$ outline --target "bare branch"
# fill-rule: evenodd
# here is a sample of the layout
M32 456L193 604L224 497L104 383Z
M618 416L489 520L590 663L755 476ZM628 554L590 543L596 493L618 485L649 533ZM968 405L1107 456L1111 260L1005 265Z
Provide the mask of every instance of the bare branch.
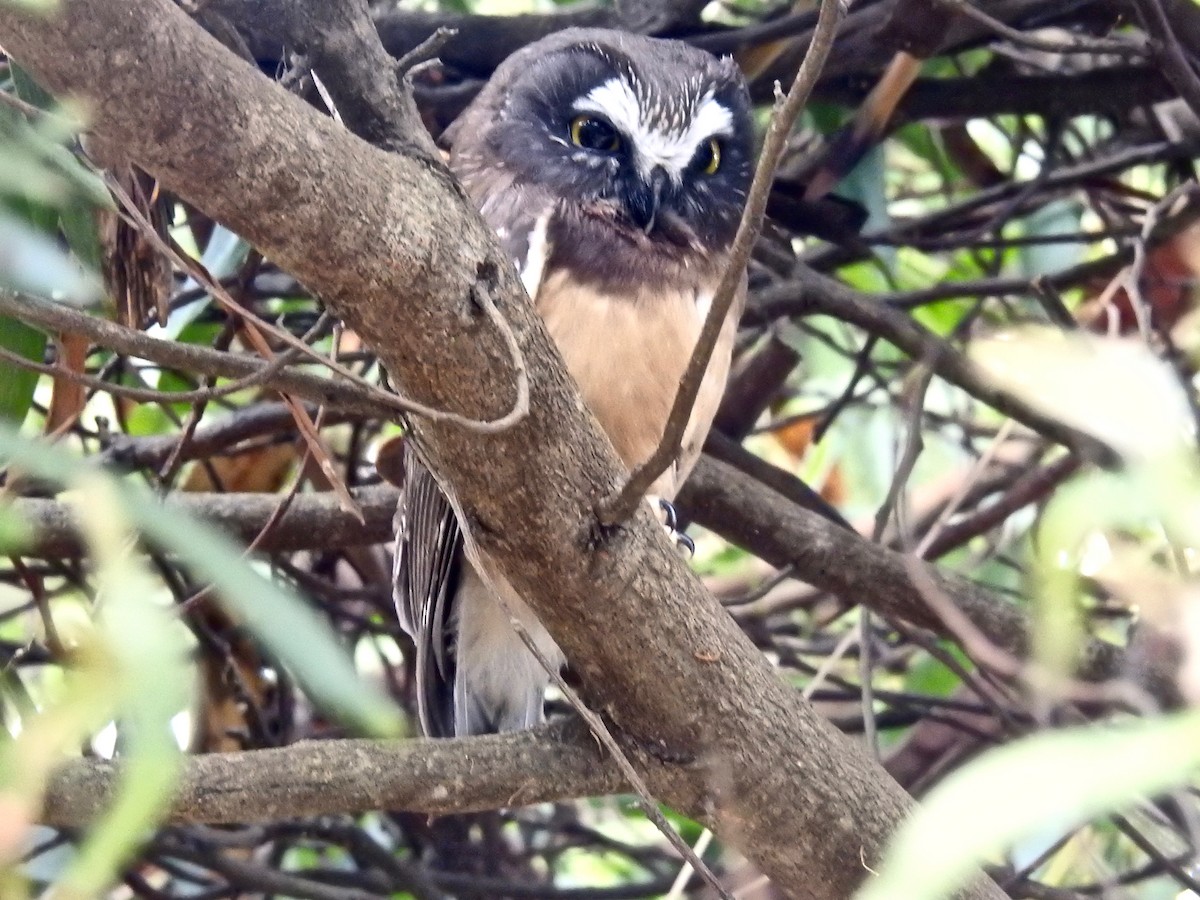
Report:
M1045 415L1020 398L991 383L954 347L908 316L806 267L801 266L796 269L794 280L773 286L759 294L754 312L767 320L782 314L817 313L826 314L859 327L890 342L917 361L929 366L940 377L1037 432L1070 448L1084 459L1110 465L1115 461L1115 453L1099 440Z
M656 479L677 459L685 431L716 343L745 278L745 269L761 230L771 188L791 130L818 79L845 11L844 0L822 0L820 14L810 47L786 96L778 95L743 213L730 252L730 256L694 349L676 392L663 436L651 456L634 470L619 492L605 499L597 511L601 522L609 526L627 520Z
M384 809L406 810L434 815L555 801L620 792L626 788L617 768L576 725L558 723L531 731L463 740L408 740L392 742L357 740L306 741L282 748L188 757L169 820L175 823L233 824ZM67 763L52 777L39 821L61 827L84 827L112 803L120 765L105 760L81 759Z

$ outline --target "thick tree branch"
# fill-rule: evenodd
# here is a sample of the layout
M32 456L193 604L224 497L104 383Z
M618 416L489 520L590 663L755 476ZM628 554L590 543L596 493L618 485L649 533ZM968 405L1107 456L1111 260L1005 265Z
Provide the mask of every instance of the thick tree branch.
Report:
M784 485L768 486L727 463L705 455L679 496L680 507L702 525L776 566L791 566L796 579L883 615L900 619L950 638L955 637L925 599L909 568L911 562L902 554L867 540L790 500ZM299 495L258 546L266 553L359 546L389 541L398 492L388 485L352 492L366 520L362 524L338 505L336 496L326 493ZM988 589L929 564L921 564L930 581L993 644L1017 658L1025 657L1030 624L1024 611ZM273 494L175 493L165 505L214 524L246 543L255 538L269 520L281 498ZM30 529L34 541L24 552L33 557L75 556L84 546L69 504L43 499L16 499L11 508ZM1133 676L1166 707L1179 703L1174 670L1165 660L1162 669L1133 672L1122 649L1098 639L1085 644L1079 660L1079 677L1097 681ZM793 478L780 470L778 478Z
M467 740L381 742L362 740L307 741L282 748L189 757L168 820L174 823L234 824L385 809L442 814L527 805L622 792L626 787L615 765L602 755L585 731L573 724L555 723L536 730ZM40 820L46 824L66 828L84 827L113 802L119 766L106 760L78 759L62 765L49 783Z
M1023 610L983 586L864 539L789 500L726 463L704 456L679 495L680 507L701 524L774 565L791 565L798 579L888 617L900 619L947 637L954 637L914 580L911 567L917 564L929 582L944 598L951 598L956 609L995 646L1021 660L1026 655L1031 623ZM1077 665L1079 678L1094 681L1133 677L1164 706L1179 704L1174 666L1164 659L1162 668L1133 670L1122 648L1095 638L1082 646Z
M294 434L294 418L288 404L265 401L243 407L199 427L189 435L180 449L180 434L132 436L123 433L110 436L100 457L103 462L130 468L159 468L176 453L178 463L235 452L242 442L283 433L289 435ZM338 407L326 409L322 425L326 427L353 420L354 416ZM310 416L316 417L318 407L307 405L306 410Z
M918 79L900 102L890 128L919 119L985 117L1003 114L1025 114L1049 117L1071 117L1089 113L1123 119L1134 109L1170 99L1176 93L1157 67L1129 65L1088 70L1077 74L1030 75L1005 72L977 74L971 77ZM819 99L855 106L867 95L869 87L858 78L847 77L828 81L817 89Z
M538 613L582 678L592 699L631 740L695 762L685 769L646 773L659 798L703 820L758 863L790 897L841 899L851 894L909 807L909 800L879 766L825 723L782 682L665 541L648 510L602 540L591 510L623 477L611 447L584 409L559 357L493 237L447 172L424 154L387 154L361 142L232 56L167 0L67 0L52 20L0 6L0 43L48 87L90 96L99 135L180 195L254 242L264 254L312 288L377 351L406 395L475 418L492 418L511 407L515 378L501 334L482 317L475 301L482 289L492 295L513 329L533 385L529 416L501 435L478 435L449 424L413 423L421 451L458 500L467 532ZM996 886L980 880L962 896L999 897Z

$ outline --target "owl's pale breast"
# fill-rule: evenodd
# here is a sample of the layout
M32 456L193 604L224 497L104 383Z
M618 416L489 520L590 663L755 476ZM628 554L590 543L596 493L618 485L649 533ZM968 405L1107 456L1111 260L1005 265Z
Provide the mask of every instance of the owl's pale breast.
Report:
M547 273L536 291L536 304L587 404L608 435L622 461L631 468L648 459L661 438L680 381L701 330L713 289L710 285L682 284L667 290L642 291L642 295L613 296L593 284L576 280L568 270L558 269ZM712 358L685 436L683 458L652 487L652 493L672 498L698 456L699 446L715 415L729 367L731 340L725 340ZM725 328L732 333L736 318L732 315Z

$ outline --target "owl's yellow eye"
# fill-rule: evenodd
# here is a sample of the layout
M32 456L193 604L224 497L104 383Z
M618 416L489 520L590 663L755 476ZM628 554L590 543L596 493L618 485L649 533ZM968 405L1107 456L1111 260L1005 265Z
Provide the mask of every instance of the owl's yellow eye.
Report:
M610 124L602 119L591 116L582 115L574 118L570 123L569 132L572 143L581 148L614 154L621 149L622 144L620 135Z
M710 139L698 149L693 164L706 175L715 174L719 169L721 161L721 145L716 137Z

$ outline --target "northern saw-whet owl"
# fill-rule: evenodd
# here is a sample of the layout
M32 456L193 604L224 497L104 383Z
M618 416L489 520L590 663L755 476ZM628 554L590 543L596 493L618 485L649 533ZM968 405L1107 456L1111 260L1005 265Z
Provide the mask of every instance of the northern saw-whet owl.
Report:
M725 269L754 167L749 96L736 64L679 42L604 30L570 29L533 43L509 57L445 135L452 169L508 252L587 404L630 469L647 459L660 441L679 383ZM397 518L395 597L402 625L415 640L418 707L422 728L430 736L457 736L530 727L543 719L543 695L550 678L516 633L495 596L500 592L552 664L563 665L562 653L522 599L503 579L486 580L468 558L451 504L413 452L405 452L405 475ZM733 340L745 293L744 280L720 336L689 422L680 456L650 489L655 504L672 499L698 458L727 380Z

